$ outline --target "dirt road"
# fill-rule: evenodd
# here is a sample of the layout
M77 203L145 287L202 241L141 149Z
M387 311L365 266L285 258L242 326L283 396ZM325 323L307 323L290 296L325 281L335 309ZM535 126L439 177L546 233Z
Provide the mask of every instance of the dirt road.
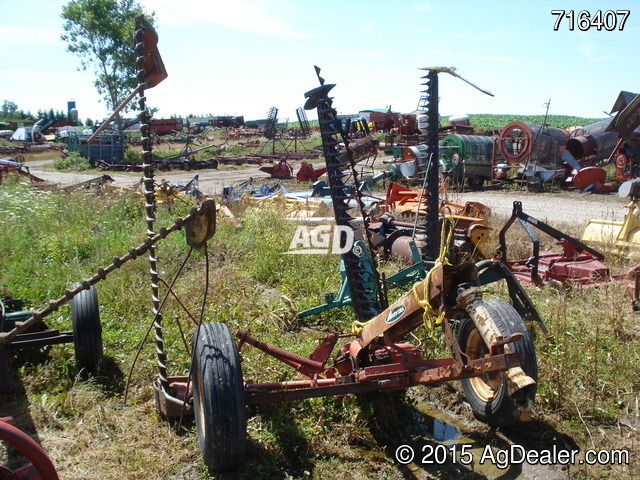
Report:
M486 190L449 194L449 199L458 202L474 201L483 203L491 209L494 216L509 217L513 207L513 202L517 200L522 202L524 212L542 221L583 225L590 219L605 219L611 221L622 221L628 202L614 194L595 194L560 191L551 193L547 192L536 194L525 191L504 189L496 190ZM239 167L224 167L218 170L156 172L157 181L164 179L175 184L187 184L197 173L200 189L206 196L220 195L224 187L253 178L258 187L270 177L260 170L258 166L241 166ZM86 174L58 172L53 169L51 160L29 162L28 165L32 173L48 181L62 185L71 185L96 177L95 173ZM141 173L122 173L108 172L118 186L134 188L140 183ZM300 189L306 188L303 183Z
M200 190L206 195L212 196L221 194L223 187L247 180L251 177L255 179L259 185L270 176L259 170L260 166L242 166L240 167L224 167L218 170L210 170L188 171L176 170L168 172L155 172L157 183L164 179L173 184L187 184L195 175L199 175L199 182ZM53 170L53 160L42 160L27 163L31 173L49 182L67 186L82 182L96 177L96 173L69 173ZM114 179L114 186L133 188L137 187L142 177L141 173L104 172Z

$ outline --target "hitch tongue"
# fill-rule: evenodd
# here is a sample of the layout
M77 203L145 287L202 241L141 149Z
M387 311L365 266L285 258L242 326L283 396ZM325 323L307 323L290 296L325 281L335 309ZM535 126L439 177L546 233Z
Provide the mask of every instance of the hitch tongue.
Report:
M485 343L489 348L491 355L496 354L496 350L502 348L508 353L510 353L508 343L519 340L523 334L516 333L504 338L498 329L490 313L482 302L483 298L481 290L476 287L471 287L462 291L456 299L457 303L461 306L466 309L483 339ZM510 397L514 397L519 391L526 387L537 383L532 378L528 376L520 366L510 368L504 372L507 385L507 389Z

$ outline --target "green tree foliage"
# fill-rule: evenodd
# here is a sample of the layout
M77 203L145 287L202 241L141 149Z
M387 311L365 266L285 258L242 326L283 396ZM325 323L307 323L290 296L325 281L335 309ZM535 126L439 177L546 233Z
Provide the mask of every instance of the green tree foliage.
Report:
M95 85L99 94L103 96L109 109L115 109L122 101L137 85L133 40L134 21L136 16L144 13L141 6L134 0L72 0L62 8L61 16L64 20L64 33L60 36L68 45L67 50L80 57L83 71L93 66L96 76Z
M14 102L9 100L4 100L0 109L0 118L4 119L15 120L31 120L31 113L18 109L18 105ZM15 125L12 127L15 128Z
M6 100L4 100L2 106L2 113L8 115L6 116L10 116L15 113L18 109L18 107L16 103L12 101Z

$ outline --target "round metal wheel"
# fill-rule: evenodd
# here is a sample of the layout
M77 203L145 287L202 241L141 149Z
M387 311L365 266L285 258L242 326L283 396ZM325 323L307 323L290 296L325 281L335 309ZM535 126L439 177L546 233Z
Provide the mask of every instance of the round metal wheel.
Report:
M75 354L77 367L79 371L83 370L90 373L96 372L103 357L102 328L101 330L99 307L97 289L92 285L90 288L82 291L71 300L71 313Z
M227 326L222 323L207 323L200 327L194 341L193 402L198 440L203 459L209 469L216 472L228 470L238 466L244 455L247 433L245 395L240 361L236 344Z
M13 479L27 479L58 480L58 475L52 462L40 445L25 433L4 421L0 420L0 440L15 448L31 462L30 464L14 471L4 467L0 467L0 478Z
M535 384L522 389L511 398L508 393L505 376L503 372L493 372L481 376L461 380L465 396L477 419L494 426L505 426L514 424L519 422L521 413L529 409L535 398L536 388ZM523 371L537 382L537 366L535 350L526 326L515 309L507 302L497 299L487 299L482 303L489 313L501 335L506 337L516 333L521 333L525 336L520 340L508 344L509 349L513 352L521 352L524 357ZM470 360L482 358L488 353L488 348L472 320L468 318L462 321L458 333L458 341L462 350Z

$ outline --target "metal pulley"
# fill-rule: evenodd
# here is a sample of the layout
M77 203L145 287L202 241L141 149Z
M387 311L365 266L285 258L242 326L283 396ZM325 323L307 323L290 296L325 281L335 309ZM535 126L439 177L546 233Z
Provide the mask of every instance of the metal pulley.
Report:
M216 208L214 200L206 200L199 208L197 212L190 218L185 227L186 237L186 244L202 253L206 253L206 242L214 235L216 226Z

